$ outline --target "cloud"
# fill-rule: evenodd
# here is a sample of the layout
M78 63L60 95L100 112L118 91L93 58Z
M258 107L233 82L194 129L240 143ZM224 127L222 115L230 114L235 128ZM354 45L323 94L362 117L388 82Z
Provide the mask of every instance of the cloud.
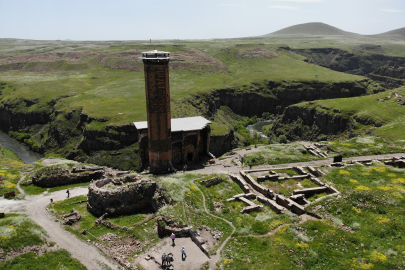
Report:
M294 10L298 9L297 7L289 6L275 5L273 6L269 6L269 8L278 9L287 9Z
M321 2L325 2L325 0L272 0L270 1L286 2L293 2L308 3Z
M385 12L389 12L398 13L405 12L405 10L390 9L380 9Z

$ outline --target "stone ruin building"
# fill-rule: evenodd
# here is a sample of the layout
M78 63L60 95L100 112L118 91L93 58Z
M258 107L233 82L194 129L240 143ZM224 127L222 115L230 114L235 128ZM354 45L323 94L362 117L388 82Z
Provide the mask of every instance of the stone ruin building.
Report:
M189 161L198 161L200 156L205 154L209 151L210 137L210 121L200 116L185 118L171 119L170 104L169 69L170 53L156 50L143 52L141 58L144 64L147 117L147 121L138 122L134 122L138 135L140 169L145 169L149 167L150 172L155 174L173 171L175 165L181 165Z
M148 179L142 179L138 176L134 175L129 175L120 177L100 179L89 184L89 189L88 193L87 206L88 211L97 216L101 216L107 213L109 216L113 216L127 214L131 214L149 209L154 212L166 204L170 203L170 199L164 195L162 190L158 188L157 184L155 181Z

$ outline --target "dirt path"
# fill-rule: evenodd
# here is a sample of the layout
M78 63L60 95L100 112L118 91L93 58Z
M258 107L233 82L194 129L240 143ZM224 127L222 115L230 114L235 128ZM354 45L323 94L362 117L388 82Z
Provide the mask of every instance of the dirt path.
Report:
M211 255L211 259L209 263L210 266L209 269L215 269L216 267L216 263L220 260L221 256L221 253L227 242L230 240L236 229L232 223L232 222L229 221L221 217L216 216L210 213L206 206L206 199L204 193L197 187L201 193L203 198L203 205L206 213L211 216L215 218L220 219L228 223L233 229L233 231L232 232L217 250L216 254L212 256ZM194 179L193 183L195 181Z
M72 257L77 259L90 270L101 269L100 263L107 265L112 269L120 269L116 264L111 262L101 254L97 248L82 241L72 234L61 227L59 223L55 222L55 218L46 210L51 198L55 201L58 201L66 199L66 190L62 190L45 195L25 196L25 200L0 200L0 212L11 213L9 212L26 214L45 230L49 236L48 241L54 241L61 248L65 249L71 253ZM86 195L88 191L87 188L82 187L80 188L75 188L71 190L71 197L82 195Z

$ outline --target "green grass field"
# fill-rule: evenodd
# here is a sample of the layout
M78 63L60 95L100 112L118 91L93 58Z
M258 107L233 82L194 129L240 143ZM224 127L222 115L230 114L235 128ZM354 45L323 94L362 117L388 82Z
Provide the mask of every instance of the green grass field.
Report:
M2 257L11 251L18 251L24 247L37 245L42 246L42 255L38 255L33 252L30 252L19 255L0 263L0 269L50 269L69 269L73 270L80 269L86 269L77 259L73 259L67 251L62 249L57 249L52 251L48 251L47 248L53 246L53 244L47 242L44 236L46 232L32 220L24 215L11 214L7 214L4 218L0 219L0 256Z

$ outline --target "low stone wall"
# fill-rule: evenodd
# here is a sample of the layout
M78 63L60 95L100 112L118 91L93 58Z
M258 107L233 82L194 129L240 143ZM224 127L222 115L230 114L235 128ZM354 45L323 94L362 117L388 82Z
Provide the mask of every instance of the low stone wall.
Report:
M322 182L322 181L315 177L311 177L310 180L315 184L320 186L324 186L326 184Z
M298 215L301 215L306 213L305 209L300 205L290 199L287 198L282 195L276 195L276 202L289 210L294 213Z
M280 177L279 180L297 179L303 179L308 178L311 176L308 174L304 174L306 175L296 175L294 176Z
M299 194L291 196L290 195L290 199L297 203L301 205L305 205L309 204L309 201L306 199L304 194Z
M251 176L246 174L244 171L240 171L240 174L244 179L247 183L251 185L253 189L259 192L265 196L266 197L270 197L271 199L274 195L273 191L262 186L255 181Z
M156 205L159 204L155 201L158 199L155 195L157 188L156 182L151 180L140 180L120 186L110 190L104 188L102 187L113 180L107 179L103 179L93 182L89 186L87 205L88 211L97 216L100 216L107 212L110 215L117 215L135 213L151 207L157 212Z
M262 176L258 176L257 179L258 181L263 182L267 180L272 181L278 181L279 179L279 175L277 174L267 174L269 175Z
M307 175L307 172L301 167L293 167L293 171L294 170L300 174L301 175Z
M316 176L320 177L324 175L324 173L318 169L316 169L311 166L307 166L306 168L310 171L310 173Z
M277 213L279 214L283 212L283 211L287 209L283 207L275 202L275 201L262 196L257 196L257 200L269 206L273 210Z
M236 175L232 175L230 174L231 179L238 184L243 191L247 193L249 193L251 191L249 187L245 181L238 176Z
M221 177L212 177L214 178L209 178L211 179L201 181L200 184L206 186L204 187L209 187L220 183L224 181L223 180Z
M312 188L310 188L299 190L294 190L292 195L303 194L307 197L309 197L315 194L323 193L324 192L328 192L328 187L324 186L320 187Z

